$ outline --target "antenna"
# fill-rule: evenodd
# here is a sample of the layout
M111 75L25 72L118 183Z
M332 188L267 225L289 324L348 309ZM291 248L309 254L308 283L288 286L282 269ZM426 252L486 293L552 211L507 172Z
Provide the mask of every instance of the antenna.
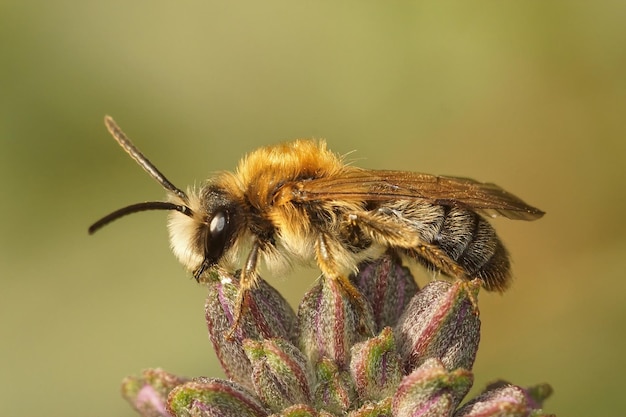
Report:
M98 230L109 223L119 218L133 213L150 210L174 210L193 218L193 211L188 207L189 201L188 196L181 190L176 187L139 151L116 123L110 116L105 116L105 124L108 130L121 147L153 178L157 181L167 190L171 192L181 199L184 204L178 204L170 202L163 202L157 201L137 203L119 209L105 216L90 226L88 230L89 234L93 234Z
M189 204L189 200L185 192L184 192L172 184L135 146L111 117L107 115L104 119L105 124L109 132L118 143L129 155L135 161L153 178L158 182L166 189L181 198L185 204Z
M186 206L168 202L163 202L155 201L153 202L143 202L130 205L117 210L105 216L90 226L88 230L88 234L93 234L102 227L119 218L133 213L150 210L176 210L190 217L193 217L193 212L190 208Z

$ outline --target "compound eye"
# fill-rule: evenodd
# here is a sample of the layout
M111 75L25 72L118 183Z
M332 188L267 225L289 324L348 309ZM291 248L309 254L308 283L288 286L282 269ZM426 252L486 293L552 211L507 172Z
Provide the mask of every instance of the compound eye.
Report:
M217 212L211 220L209 227L210 234L213 237L222 233L226 227L227 219L223 212Z
M231 231L229 227L229 217L228 212L222 211L217 211L210 220L209 225L205 251L205 258L212 264L216 263L222 255L229 238L229 234Z

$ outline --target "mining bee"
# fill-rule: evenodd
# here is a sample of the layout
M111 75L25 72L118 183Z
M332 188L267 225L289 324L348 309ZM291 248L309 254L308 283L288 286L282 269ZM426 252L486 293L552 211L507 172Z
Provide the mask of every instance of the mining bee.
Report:
M514 220L536 220L545 213L494 184L467 179L392 170L369 170L350 165L328 149L324 141L300 139L257 149L243 158L235 171L218 173L198 189L183 191L172 184L131 142L110 116L105 118L106 127L118 143L146 172L166 189L169 200L138 203L120 209L102 218L89 228L89 234L127 214L148 210L167 210L171 212L168 225L172 251L198 281L207 272L213 270L231 272L240 270L240 299L236 324L247 293L258 279L258 268L262 262L271 270L296 264L317 264L323 275L338 282L348 293L358 299L358 292L348 278L362 262L376 259L389 250L404 258L415 260L438 272L462 280L480 279L488 291L504 291L510 283L510 260L506 249L485 217L503 216Z

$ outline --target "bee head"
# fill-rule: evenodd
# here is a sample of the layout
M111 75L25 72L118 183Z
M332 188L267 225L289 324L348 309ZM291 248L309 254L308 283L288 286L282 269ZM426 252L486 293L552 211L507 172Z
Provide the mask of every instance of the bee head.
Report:
M172 184L133 144L111 117L105 116L105 125L118 144L153 178L167 190L170 197L168 202L155 201L133 204L115 211L100 219L89 227L89 234L93 233L112 221L129 214L149 210L172 210L169 223L170 240L173 251L186 268L193 272L196 279L208 268L218 263L225 251L232 243L235 233L235 224L236 206L225 190L215 185L209 184L202 188L199 195L190 191L189 195Z
M207 268L217 265L226 252L232 245L236 237L238 213L237 206L227 191L212 183L210 183L201 189L199 194L189 192L189 205L192 212L191 216L179 211L173 211L170 216L168 224L171 246L175 255L184 266L193 273L197 281Z

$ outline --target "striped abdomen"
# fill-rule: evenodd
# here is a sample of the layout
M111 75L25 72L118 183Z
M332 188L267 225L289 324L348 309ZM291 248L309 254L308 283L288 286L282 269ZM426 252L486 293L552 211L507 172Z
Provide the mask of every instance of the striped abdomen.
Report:
M510 263L508 253L492 227L483 217L473 211L457 207L426 205L431 215L415 223L425 247L421 247L408 252L416 257L423 263L446 274L468 279L478 278L482 279L487 290L504 291L508 285L510 274ZM441 257L446 257L454 262L453 267L447 267L450 263ZM459 272L457 266L461 268Z

